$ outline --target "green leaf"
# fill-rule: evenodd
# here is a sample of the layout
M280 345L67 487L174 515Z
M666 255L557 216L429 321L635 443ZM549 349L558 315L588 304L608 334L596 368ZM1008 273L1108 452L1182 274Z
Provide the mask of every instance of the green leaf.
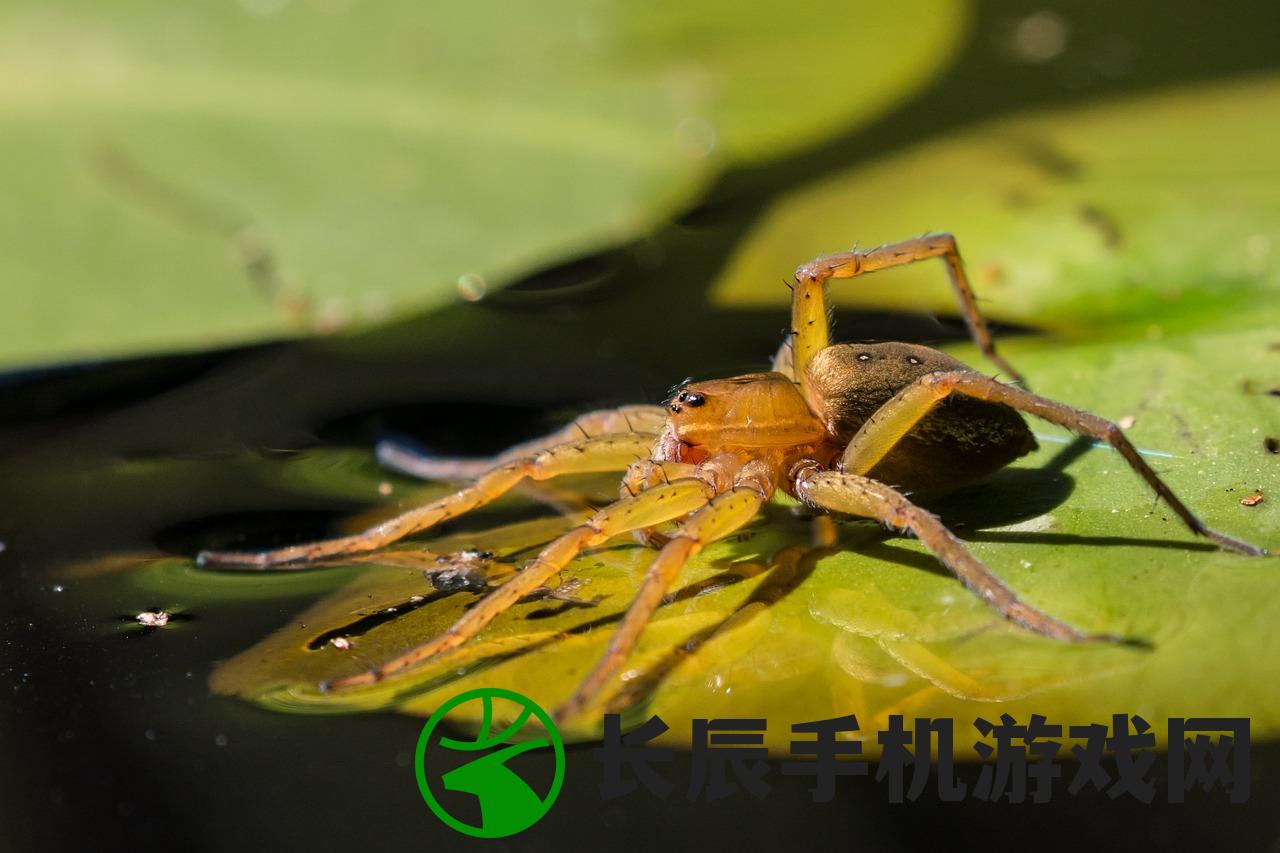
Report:
M1064 644L1034 636L1002 620L946 573L919 543L862 521L844 525L839 550L810 552L807 522L782 506L773 506L742 534L715 545L690 563L601 706L568 727L570 737L594 738L603 708L621 709L632 723L658 713L670 727L668 743L686 743L692 717L765 716L772 750L787 752L791 723L856 713L865 731L884 727L890 714L971 719L1008 713L1025 722L1033 712L1063 725L1108 722L1112 713L1139 713L1161 733L1167 716L1250 716L1255 737L1280 734L1280 638L1271 627L1280 619L1280 565L1274 560L1223 553L1190 535L1111 449L1073 447L1058 429L1036 423L1042 448L1009 470L932 505L989 565L1027 600L1083 629L1144 639L1152 648ZM391 709L424 716L456 692L482 685L514 688L549 708L565 699L598 658L653 552L621 539L573 562L564 577L583 583L573 594L595 606L540 600L519 604L464 647L397 679L343 693L320 693L320 681L368 668L440 632L476 599L471 592L437 596L418 570L441 554L486 547L510 565L530 558L533 547L574 522L554 518L400 546L394 553L403 565L367 567L348 587L317 603L272 636L218 668L212 687L281 710L324 713ZM1170 484L1212 526L1265 546L1280 547L1280 517L1272 500L1245 507L1240 498L1272 489L1280 459L1264 447L1264 436L1280 434L1280 400L1245 388L1280 376L1280 351L1272 328L1171 335L1157 341L1054 344L1025 340L1007 349L1043 393L1116 419L1132 417L1131 435ZM316 639L349 635L352 647L343 651ZM405 612L369 619L390 606ZM426 545L429 561L412 562ZM406 608L415 595L432 600ZM187 570L175 560L164 572Z
M1091 106L1002 119L934 141L836 175L782 198L742 242L711 292L719 305L782 305L788 293L777 284L777 275L818 254L904 239L930 230L954 232L987 316L1071 336L1098 335L1100 325L1141 335L1148 325L1194 327L1213 322L1253 321L1256 308L1280 298L1280 151L1271 141L1280 127L1280 80L1270 78L1185 89ZM919 264L831 285L835 304L957 313L944 273L934 264Z
M600 710L619 709L632 724L656 713L669 724L668 742L685 743L693 717L765 717L772 750L786 752L792 723L856 713L866 732L882 728L890 715L1026 720L1037 713L1062 726L1107 722L1114 713L1140 714L1162 738L1167 717L1248 716L1256 737L1280 735L1280 572L1277 560L1227 554L1192 536L1112 450L1075 442L1062 431L1036 422L1041 449L992 478L929 506L1027 601L1084 630L1142 639L1150 648L1117 644L1070 645L1031 635L1001 619L948 575L919 543L864 521L844 524L838 550L811 551L808 522L779 502L746 529L691 561L619 679L567 735L597 737ZM848 190L867 220L949 210L975 273L998 260L1005 284L981 287L995 313L1060 333L1004 340L1001 347L1040 393L1124 423L1153 466L1209 525L1269 548L1280 548L1275 480L1280 460L1265 439L1280 436L1280 351L1269 244L1276 213L1265 184L1249 179L1275 164L1240 128L1277 90L1263 81L1030 119L948 140L810 190L776 210L738 256L724 281L745 283L744 269L775 268L782 262L785 223L797 246L828 229ZM474 593L435 594L421 571L466 548L496 551L495 583L576 517L550 517L514 527L485 523L501 506L473 515L462 533L403 544L354 571L359 577L214 673L213 689L278 709L318 713L388 710L424 715L459 691L484 684L516 689L549 708L565 699L598 658L653 553L623 539L581 556L564 574L579 602L540 600L519 604L464 647L397 678L349 692L321 693L320 682L369 668L444 630L474 599ZM832 292L859 298L891 286L886 305L952 305L936 267L929 288L910 289L886 272ZM1006 154L1019 145L1047 145L1078 163L1074 175L1051 178ZM1166 174L1161 147L1124 156L1121 130L1139 147L1154 133L1187 156L1181 182ZM1085 204L1108 212L1122 235L1120 244L1102 248L1097 227L1073 220ZM1014 214L1001 205L1003 187L1022 187L1032 200ZM1191 145L1210 118L1224 134L1218 147ZM971 190L924 181L927 176L959 175ZM190 572L189 563L153 565L153 574ZM905 236L928 226L919 222L882 236ZM972 345L954 352L984 368ZM347 650L326 643L338 635L351 639Z
M0 9L0 171L12 205L0 224L1 365L161 350L188 349L348 327L480 295L537 265L636 236L690 203L722 169L776 157L863 122L922 85L952 54L964 22L964 6L822 2L817 7L780 3L605 3L564 0L513 9L490 0L458 4L383 3L376 12L348 0L315 3L257 0L211 4L177 4L150 1L80 3L13 2ZM842 31L858 33L857 52L822 43Z

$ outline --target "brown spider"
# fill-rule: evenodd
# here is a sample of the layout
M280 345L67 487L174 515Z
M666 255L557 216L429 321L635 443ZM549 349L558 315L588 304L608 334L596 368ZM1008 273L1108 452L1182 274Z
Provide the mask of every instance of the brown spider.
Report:
M338 690L375 682L467 642L504 611L551 579L584 550L630 530L661 547L600 662L556 713L558 720L581 712L628 658L644 628L690 555L747 524L779 488L820 511L870 518L913 533L961 581L1005 617L1043 636L1065 641L1116 640L1111 636L1086 634L1021 601L933 515L908 501L903 491L934 493L952 489L995 471L1037 447L1020 411L1109 443L1195 533L1246 555L1265 555L1264 550L1206 527L1144 461L1115 423L993 379L932 348L904 343L830 344L825 290L827 282L934 257L943 258L970 332L984 354L1018 382L1022 377L998 355L969 287L953 237L940 233L877 248L825 256L799 267L795 275L791 334L774 359L774 371L683 385L664 407L639 406L588 413L558 433L512 448L484 464L382 453L383 461L429 478L473 480L463 489L355 535L259 552L201 552L198 563L251 568L292 567L373 550L490 502L525 479L540 480L571 473L625 471L620 499L547 545L537 557L438 636L367 672L334 680L324 687ZM680 521L670 539L651 533L654 525Z

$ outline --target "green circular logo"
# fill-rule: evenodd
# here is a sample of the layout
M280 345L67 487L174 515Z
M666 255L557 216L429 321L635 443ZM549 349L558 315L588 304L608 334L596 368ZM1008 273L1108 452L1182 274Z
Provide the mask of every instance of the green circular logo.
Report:
M420 792L433 814L457 831L479 838L500 838L518 833L538 822L553 805L561 789L566 768L563 739L549 714L527 697L507 689L481 688L460 693L440 706L426 722L419 737L415 755L415 774ZM550 784L541 795L511 764L516 757L549 747L554 753L554 772ZM474 740L459 740L436 734L437 727L457 708L475 700L481 702L481 722ZM479 806L479 824L458 818L442 800L442 790L472 795ZM494 699L516 706L510 723L494 733ZM534 716L544 729L534 737L521 733ZM440 768L455 764L468 753L479 753L476 757L442 773Z

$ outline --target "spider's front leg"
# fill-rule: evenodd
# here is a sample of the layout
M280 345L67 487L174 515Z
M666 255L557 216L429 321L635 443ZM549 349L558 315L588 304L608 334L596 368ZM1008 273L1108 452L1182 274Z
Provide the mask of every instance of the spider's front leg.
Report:
M484 474L472 484L452 494L394 517L362 532L348 536L265 551L203 551L197 557L197 564L256 569L302 567L318 560L372 551L491 502L525 479L542 480L567 474L620 471L649 454L654 438L643 433L600 437L551 447L532 456L505 464Z
M826 288L829 279L850 278L891 267L900 266L932 258L942 258L971 337L987 358L1000 367L1014 381L1023 382L1021 374L999 355L966 276L954 236L942 232L863 251L857 250L820 257L799 267L796 272L792 303L792 332L790 356L781 351L775 359L775 369L786 372L784 368L790 361L790 375L807 388L806 370L814 355L829 344L829 323Z
M629 467L621 482L620 497L633 497L640 492L662 483L667 483L677 478L698 476L698 466L692 464L667 461L642 460ZM651 548L659 549L668 542L670 538L650 527L633 530L633 536L637 542Z
M714 492L714 486L700 478L681 478L618 501L598 512L582 524L553 541L514 577L492 592L464 615L442 634L370 671L334 680L325 686L329 689L342 689L374 683L460 645L473 637L497 617L558 573L584 549L601 543L615 535L678 518L706 504Z
M1193 533L1203 536L1227 549L1251 556L1265 556L1267 552L1261 548L1210 528L1202 522L1144 460L1117 424L1098 416L996 381L982 374L968 371L951 371L928 374L921 377L884 404L856 433L843 454L841 469L848 474L862 475L868 472L936 405L951 394L959 394L985 401L1000 403L1111 445L1170 507Z

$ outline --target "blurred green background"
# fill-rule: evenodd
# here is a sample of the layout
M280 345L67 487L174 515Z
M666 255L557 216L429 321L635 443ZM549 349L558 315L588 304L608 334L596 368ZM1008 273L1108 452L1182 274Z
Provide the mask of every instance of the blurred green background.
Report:
M209 693L209 675L246 698L314 674L278 652L259 670L219 662L274 643L304 608L338 605L357 568L252 578L195 571L189 558L199 547L323 536L371 505L411 503L422 487L377 471L368 450L378 437L408 437L439 453L489 453L594 406L658 400L678 380L760 369L786 328L786 276L815 254L946 229L955 233L1005 350L1040 392L1135 423L1134 438L1210 523L1269 547L1280 546L1274 501L1243 508L1239 498L1270 489L1279 460L1266 441L1279 435L1280 154L1276 153L1280 16L1270 3L1237 4L1205 15L1200 5L839 3L438 5L254 0L185 6L138 3L0 3L0 370L0 598L3 615L0 842L18 849L178 838L194 849L457 845L420 804L407 761L420 721L394 715L300 716ZM833 689L912 671L905 691L927 691L935 714L999 713L960 676L1001 685L1016 710L1076 721L1117 712L1242 714L1255 718L1254 793L1248 808L1206 794L1179 808L1062 792L1038 814L925 802L905 822L874 783L842 785L836 805L812 806L802 784L781 785L767 801L600 803L588 752L574 751L561 804L509 849L553 849L572 843L692 847L750 836L756 843L890 847L978 838L1011 846L1130 842L1263 849L1275 842L1276 746L1280 587L1270 566L1204 550L1166 520L1115 459L1038 425L1043 451L990 484L935 507L1014 588L1079 625L1154 638L1156 654L1118 665L989 633L979 646L956 641L987 616L913 543L860 524L769 612L773 624L739 618L738 646L705 648L648 701L665 716L748 711L753 688L774 723L899 707L899 688ZM927 264L834 291L840 339L910 339L949 347L976 365L939 268ZM693 582L801 540L804 528L779 510L752 543L726 543L689 568ZM755 582L669 609L659 648L740 612ZM455 545L516 542L546 513L517 499L449 532ZM568 667L544 689L562 694L599 648L586 642L539 665ZM163 631L137 632L130 614L160 606L186 617ZM612 548L598 559L623 587L641 554ZM716 674L742 688L731 702L704 689ZM963 600L940 618L936 601L950 590Z

